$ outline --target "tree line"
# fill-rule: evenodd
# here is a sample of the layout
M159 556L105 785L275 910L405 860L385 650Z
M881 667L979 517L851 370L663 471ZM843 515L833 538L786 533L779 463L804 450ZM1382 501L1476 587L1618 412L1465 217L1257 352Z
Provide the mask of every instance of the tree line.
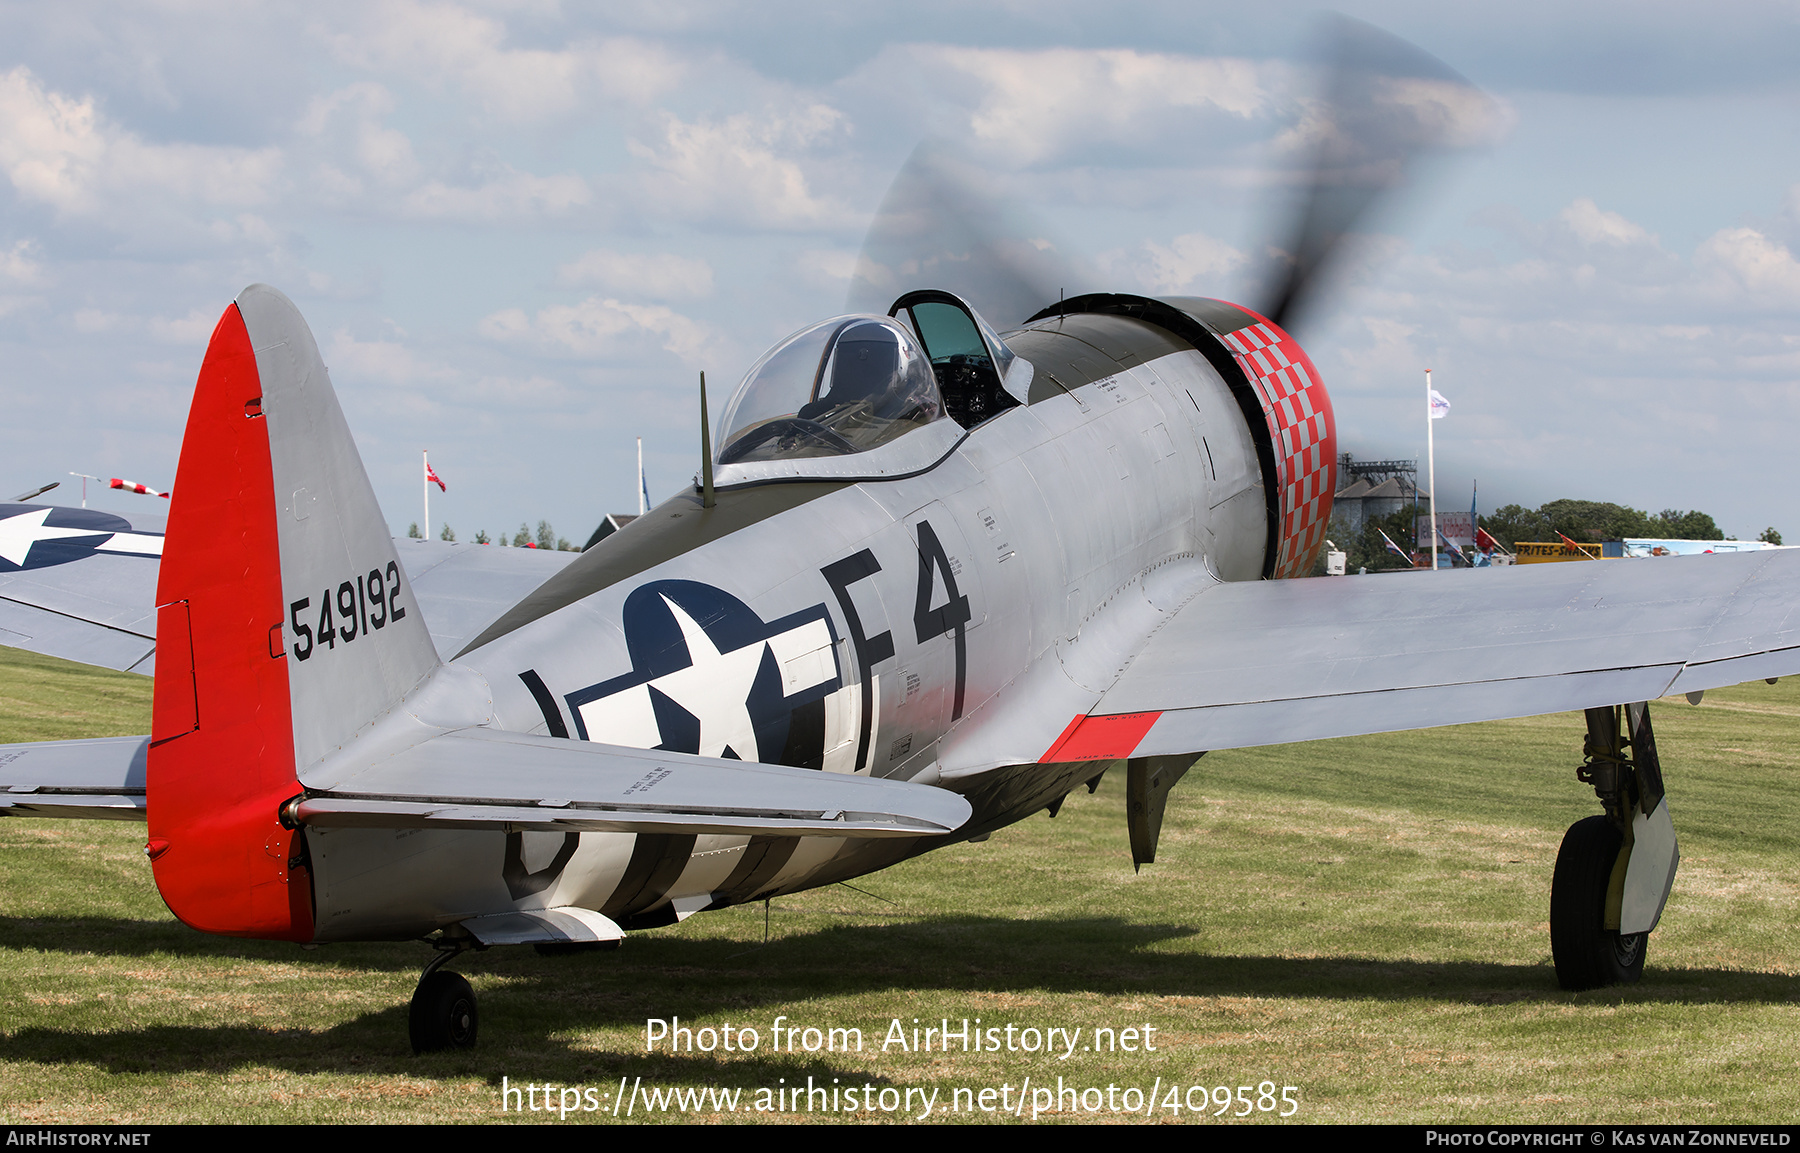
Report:
M1699 510L1666 509L1654 514L1614 503L1567 499L1553 500L1534 510L1512 503L1479 518L1479 526L1511 551L1522 541L1555 542L1565 535L1580 544L1634 538L1702 540L1727 540L1711 515ZM1380 534L1384 533L1403 549L1418 547L1429 553L1430 541L1413 541L1415 510L1409 505L1392 515L1366 519L1360 531L1334 540L1346 553L1346 571L1353 574L1365 568L1371 572L1408 568L1411 564L1388 549ZM1757 538L1773 544L1782 544L1781 533L1769 526Z
M1557 541L1562 534L1580 543L1631 538L1663 538L1693 540L1725 540L1713 517L1699 510L1666 509L1655 514L1612 503L1563 499L1549 502L1534 511L1515 504L1503 506L1488 516L1481 517L1481 527L1510 548L1518 541Z
M496 537L490 537L485 529L479 530L473 539L476 544L495 544L500 546L527 547L558 551L580 551L580 547L557 535L547 520L540 520L534 533L526 522L522 522L517 531L509 539L503 531ZM446 521L439 534L439 539L450 542L457 541L457 534ZM412 522L407 534L410 539L422 539L423 535L417 522Z

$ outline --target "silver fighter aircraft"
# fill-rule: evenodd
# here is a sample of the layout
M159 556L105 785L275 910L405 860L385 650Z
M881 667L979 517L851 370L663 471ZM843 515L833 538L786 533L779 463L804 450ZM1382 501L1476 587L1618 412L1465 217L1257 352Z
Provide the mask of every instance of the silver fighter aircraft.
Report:
M172 912L200 931L301 942L429 938L437 950L411 1002L411 1040L418 1050L474 1044L478 1014L468 982L440 966L465 949L512 943L600 946L689 915L848 879L1040 812L1122 762L1134 859L1153 861L1166 792L1204 751L1586 708L1586 780L1606 810L1571 827L1555 868L1550 928L1558 978L1571 989L1636 979L1679 860L1645 701L1800 670L1800 552L1310 580L1336 485L1334 415L1323 381L1283 322L1306 277L1360 209L1313 205L1288 282L1261 311L1212 299L1077 295L999 332L960 294L929 289L803 328L760 358L730 398L694 485L580 555L392 540L310 330L287 297L254 285L223 313L201 366L166 524L28 504L0 505L0 641L155 675L153 727L148 737L0 747L0 814L145 819L154 880Z

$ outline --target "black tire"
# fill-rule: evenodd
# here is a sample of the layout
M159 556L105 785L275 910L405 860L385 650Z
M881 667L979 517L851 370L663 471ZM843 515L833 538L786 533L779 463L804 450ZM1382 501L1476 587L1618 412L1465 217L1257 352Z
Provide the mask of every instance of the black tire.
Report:
M1623 840L1621 832L1604 816L1593 816L1571 825L1561 843L1553 877L1550 923L1554 965L1560 987L1571 992L1639 981L1642 975L1648 934L1625 935L1604 927L1606 895Z
M409 1035L415 1054L455 1048L466 1049L474 1047L477 1038L478 1016L475 994L468 981L459 974L440 970L432 973L421 981L412 998L409 1011Z

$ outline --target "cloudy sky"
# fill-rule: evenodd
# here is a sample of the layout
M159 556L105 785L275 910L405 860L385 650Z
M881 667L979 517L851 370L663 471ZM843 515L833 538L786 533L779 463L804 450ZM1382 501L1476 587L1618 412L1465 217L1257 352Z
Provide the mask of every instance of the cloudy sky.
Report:
M607 512L634 510L634 436L644 437L653 499L687 482L697 465L697 372L706 370L716 406L759 353L790 331L841 310L863 233L897 170L921 139L940 140L973 162L1010 213L1092 272L1090 288L1252 299L1307 99L1316 12L1297 3L713 4L560 5L553 3L84 4L0 5L0 500L75 470L171 486L192 383L212 324L242 286L267 281L295 299L317 336L389 519L398 533L419 516L418 450L426 446L451 489L431 506L463 539L542 518L579 539ZM1493 95L1501 111L1493 143L1435 171L1374 218L1330 301L1300 333L1335 398L1342 446L1361 456L1423 457L1422 370L1455 405L1438 433L1440 493L1454 506L1479 478L1485 508L1566 496L1711 511L1728 534L1751 536L1771 524L1800 540L1800 262L1800 22L1790 5L1520 2L1484 12L1398 0L1343 8L1422 47ZM150 499L111 494L96 505L141 512Z

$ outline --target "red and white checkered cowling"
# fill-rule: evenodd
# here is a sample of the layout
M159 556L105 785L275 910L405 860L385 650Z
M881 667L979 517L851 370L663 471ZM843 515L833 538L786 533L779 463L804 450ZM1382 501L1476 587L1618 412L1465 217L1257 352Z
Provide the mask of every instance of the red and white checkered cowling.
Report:
M1272 575L1278 579L1311 574L1330 518L1336 478L1335 424L1330 400L1316 368L1297 342L1270 320L1238 304L1234 306L1255 319L1255 323L1220 336L1256 390L1272 438L1280 495L1277 555Z

